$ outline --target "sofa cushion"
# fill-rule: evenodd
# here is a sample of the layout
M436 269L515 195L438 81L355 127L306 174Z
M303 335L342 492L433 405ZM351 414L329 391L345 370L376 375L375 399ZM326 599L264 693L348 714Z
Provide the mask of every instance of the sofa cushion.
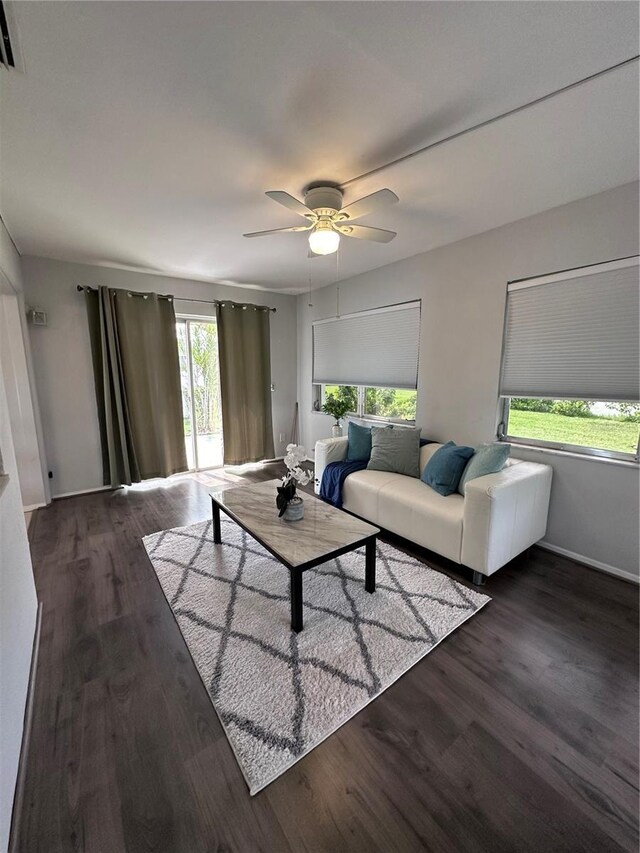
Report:
M367 470L355 472L349 475L344 482L342 492L342 504L343 508L375 524L378 519L378 498L380 490L386 485L394 480L409 481L405 476L390 472L383 471Z
M464 499L457 493L444 497L427 487L418 479L400 477L385 483L377 492L377 517L376 521L378 525L457 562L461 560L464 505ZM370 472L364 471L358 474L364 478Z
M504 443L492 443L478 446L466 466L458 486L458 491L461 495L465 495L465 486L469 481L488 474L497 473L504 468L511 451L511 445Z
M421 476L430 459L439 448L443 446L441 443L432 442L424 446L421 446L420 450L419 465Z
M419 477L420 437L421 429L389 429L373 427L371 431L372 441L371 455L367 469L393 472L415 478Z

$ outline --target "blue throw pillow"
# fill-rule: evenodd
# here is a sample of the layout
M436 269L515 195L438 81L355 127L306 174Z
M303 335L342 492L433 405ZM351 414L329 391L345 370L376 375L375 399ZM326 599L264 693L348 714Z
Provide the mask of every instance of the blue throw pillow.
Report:
M458 446L450 441L439 449L432 455L423 472L421 479L439 494L445 496L450 495L457 491L459 482L467 464L474 453L474 448L465 446Z
M347 460L352 461L369 461L371 454L372 441L371 434L371 428L349 421L348 428L348 439Z
M469 461L463 473L458 486L458 490L463 496L465 493L465 486L469 481L485 475L501 471L505 465L511 451L511 445L503 443L495 443L482 445L476 448L475 453Z

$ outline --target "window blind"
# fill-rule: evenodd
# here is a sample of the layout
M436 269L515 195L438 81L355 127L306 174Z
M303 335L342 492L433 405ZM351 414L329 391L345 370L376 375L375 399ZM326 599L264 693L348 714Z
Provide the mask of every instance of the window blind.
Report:
M420 302L417 301L315 322L313 326L313 382L319 384L340 384L415 389L417 385L418 359L420 328Z
M639 298L638 261L637 257L592 266L509 284L508 289L500 392L501 396L624 401L637 401L640 397Z

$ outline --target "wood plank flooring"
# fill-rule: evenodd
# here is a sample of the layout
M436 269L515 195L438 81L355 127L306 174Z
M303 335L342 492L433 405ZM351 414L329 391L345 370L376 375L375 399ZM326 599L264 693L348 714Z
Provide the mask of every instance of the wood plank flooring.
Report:
M638 599L636 587L535 548L493 576L485 589L494 600L357 716L256 797L251 797L144 551L141 536L210 517L209 474L146 487L65 499L35 514L30 533L38 596L44 606L31 747L27 762L25 799L16 839L18 851L106 853L211 853L215 851L447 851L536 851L637 851L638 845ZM433 554L407 550L464 582L469 577ZM244 479L264 479L277 475L279 468L266 468Z

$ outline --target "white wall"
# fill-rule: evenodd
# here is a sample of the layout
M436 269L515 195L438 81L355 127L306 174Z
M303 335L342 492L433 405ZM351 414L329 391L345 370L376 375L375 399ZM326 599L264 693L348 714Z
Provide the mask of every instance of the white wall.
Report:
M269 305L278 309L271 316L271 349L273 392L273 422L276 455L281 455L289 438L296 396L296 298L291 296L246 289L32 257L22 258L25 295L30 307L45 310L48 316L47 327L30 327L31 342L38 393L45 430L46 456L49 468L53 472L52 495L56 496L99 488L103 486L100 445L86 308L83 295L76 290L77 284L173 294L182 299L225 299ZM175 301L176 313L213 313L213 306Z
M34 385L24 302L20 259L2 222L0 222L0 300L2 304L0 315L0 353L8 408L14 443L23 507L29 509L44 505L50 498L43 457L42 435L39 418L38 401L32 391Z
M14 792L22 739L24 715L37 610L37 603L18 478L2 370L0 370L0 449L4 470L9 477L8 483L0 495L0 850L7 851Z
M313 308L307 307L308 295L298 297L299 398L303 443L311 449L318 438L330 435L331 419L312 412L311 360L311 321L336 315L337 287L341 315L410 299L422 298L422 317L417 421L425 437L474 444L494 439L498 417L498 383L506 290L508 280L639 254L638 183L633 183L590 197L378 269L311 293ZM527 450L526 454L518 450L514 455L542 460L554 466L555 475L547 543L638 577L638 467L597 462Z

